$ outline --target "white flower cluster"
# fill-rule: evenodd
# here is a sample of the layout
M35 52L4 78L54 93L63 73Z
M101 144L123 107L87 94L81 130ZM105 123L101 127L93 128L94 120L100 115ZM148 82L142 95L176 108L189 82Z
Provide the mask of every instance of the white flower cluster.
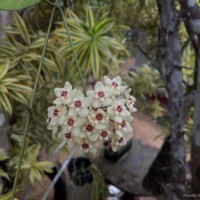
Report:
M60 125L63 134L69 146L78 145L86 152L96 153L97 149L101 148L105 141L108 141L113 151L117 151L118 147L122 146L126 144L126 136L133 132L131 125L133 118L130 114L137 110L134 106L135 101L136 101L134 97L130 95L131 89L126 89L126 86L121 86L121 78L118 76L111 80L105 75L103 83L99 81L95 85L94 90L90 90L86 91L87 97L79 90L73 89L70 83L66 81L64 88L55 88L54 93L55 91L56 98L53 102L55 105L48 108L48 129L56 131Z

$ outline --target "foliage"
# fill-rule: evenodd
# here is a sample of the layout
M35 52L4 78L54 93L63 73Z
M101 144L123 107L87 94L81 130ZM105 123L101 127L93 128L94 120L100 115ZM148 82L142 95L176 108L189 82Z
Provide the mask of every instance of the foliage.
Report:
M26 86L25 83L26 82L27 83L30 78L30 77L26 75L22 75L17 71L13 71L11 67L9 70L9 62L8 60L1 63L0 64L0 110L2 110L6 113L7 113L11 114L13 110L12 111L12 106L13 100L15 100L21 103L26 104L27 104L27 97L29 97L32 90L30 86Z
M136 103L136 107L139 107L141 111L148 113L149 115L153 117L157 117L162 115L164 110L161 106L159 101L157 97L158 93L161 93L166 99L166 92L164 88L162 80L159 73L156 69L152 68L147 65L143 65L145 66L136 69L136 70L129 72L128 77L126 81L128 85L132 88L132 92L134 96L135 96L137 100Z
M9 176L8 175L4 170L0 168L0 195L2 193L3 189L2 178L4 178L8 180L10 180ZM2 148L1 150L0 148L0 161L3 161L8 159L8 157ZM1 195L0 197L1 199Z
M40 145L33 145L29 147L28 147L25 152L21 168L21 172L24 176L23 175L25 183L27 181L27 177L28 177L31 184L32 184L37 180L41 180L41 179L45 172L52 172L53 165L52 162L48 161L38 161L38 157L41 149ZM18 156L17 156L11 160L9 164L10 164L10 167L12 167L16 169L17 165L16 159L17 160L18 160Z
M118 55L120 52L127 53L125 48L121 42L120 42L114 37L112 32L118 30L127 29L127 27L115 26L113 21L105 12L104 15L99 15L98 19L96 19L90 7L86 5L85 10L85 20L80 19L75 13L68 9L66 11L67 16L70 16L67 19L69 25L71 29L70 33L75 50L77 56L82 70L86 77L93 74L95 78L99 78L103 74L105 73L105 68L107 69L106 71L114 69L113 66L117 67L119 63L118 62ZM71 66L72 68L75 64L69 42L63 35L66 35L64 27L63 28L61 24L61 28L56 29L54 32L56 36L59 36L58 40L61 40L65 45L59 49L59 54L63 56L68 60L71 60Z
M0 10L9 10L7 11L18 10L23 9L34 5L40 2L42 0L22 0L18 1L14 0L0 0Z

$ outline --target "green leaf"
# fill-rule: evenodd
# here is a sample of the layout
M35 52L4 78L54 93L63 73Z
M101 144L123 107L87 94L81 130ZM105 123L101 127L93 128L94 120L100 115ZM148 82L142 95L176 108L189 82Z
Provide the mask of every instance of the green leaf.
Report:
M23 20L17 12L15 12L14 16L15 24L17 25L18 31L19 31L21 36L24 40L26 43L30 44L30 36L27 29L25 22Z
M20 10L34 5L40 2L42 0L0 0L0 10L5 10L9 11L16 10Z
M4 170L0 169L0 177L3 177L7 179L7 180L11 180L10 179L8 175Z
M8 71L9 67L9 62L7 61L8 62L0 63L0 80L4 78Z

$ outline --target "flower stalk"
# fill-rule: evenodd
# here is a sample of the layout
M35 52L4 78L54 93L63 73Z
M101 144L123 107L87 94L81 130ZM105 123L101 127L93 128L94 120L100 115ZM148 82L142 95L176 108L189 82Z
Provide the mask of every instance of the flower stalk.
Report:
M22 162L25 148L27 135L29 122L30 122L30 117L32 109L34 99L36 91L38 84L41 71L44 59L47 46L50 33L53 22L54 15L56 7L54 6L52 10L50 19L48 29L46 35L43 49L39 65L37 73L36 79L33 90L31 98L29 103L27 115L24 132L23 138L22 145L20 152L20 156L17 167L17 170L14 182L12 194L11 200L13 200L15 196L17 185L17 183L20 172Z
M69 27L65 16L64 13L64 12L61 6L59 5L57 5L58 8L61 14L66 30L66 34L67 33L70 44L73 54L75 60L76 66L78 70L80 78L84 93L86 96L86 88L84 83L83 78L80 67L76 54L74 48L70 33Z

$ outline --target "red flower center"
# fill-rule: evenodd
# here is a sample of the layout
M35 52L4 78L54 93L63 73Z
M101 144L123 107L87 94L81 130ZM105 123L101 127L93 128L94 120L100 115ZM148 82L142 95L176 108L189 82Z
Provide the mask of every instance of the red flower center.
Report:
M120 114L123 110L122 106L118 105L116 110L117 110Z
M69 126L73 126L75 122L73 118L69 118L67 122L67 123Z
M99 97L102 98L105 96L104 92L103 91L99 91L98 94Z
M84 142L82 145L83 150L84 149L88 149L89 148L89 144Z
M101 121L103 119L103 115L101 113L97 113L96 115L96 119L97 121Z
M112 86L116 88L117 86L118 88L118 83L114 81L113 83L112 81Z
M102 130L101 135L103 138L107 137L108 134L107 131L103 131Z
M124 128L126 127L126 122L124 120L121 124L121 127Z
M118 143L122 143L124 139L122 138L121 137L118 141Z
M92 132L94 129L94 127L90 124L89 123L86 127L86 129L88 132Z
M56 116L58 115L59 111L58 109L54 109L53 115Z
M82 106L82 102L80 100L76 100L78 101L75 101L74 105L76 108L80 108Z
M66 97L68 93L67 91L62 91L61 94L62 97Z
M66 139L71 139L71 133L66 133L65 136Z

